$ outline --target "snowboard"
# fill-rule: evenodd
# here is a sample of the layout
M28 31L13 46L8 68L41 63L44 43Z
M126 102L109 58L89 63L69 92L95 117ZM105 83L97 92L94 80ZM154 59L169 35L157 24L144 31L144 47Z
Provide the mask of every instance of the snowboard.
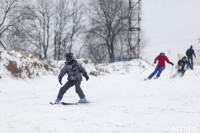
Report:
M73 103L61 102L62 105L74 105L87 104L91 102L83 103Z
M78 105L80 103L73 103L61 102L62 105Z
M83 104L87 104L91 102L83 103L73 103L61 102L61 105L74 105ZM59 104L51 102L49 103L52 105L59 105Z

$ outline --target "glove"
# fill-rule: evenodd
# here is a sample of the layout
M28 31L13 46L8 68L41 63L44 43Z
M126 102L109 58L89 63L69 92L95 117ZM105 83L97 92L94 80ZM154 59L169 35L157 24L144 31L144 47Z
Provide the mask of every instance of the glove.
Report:
M156 64L156 61L154 61L154 64Z
M170 63L173 67L174 63L171 62Z
M189 68L190 64L188 63L186 63L187 67L187 70Z
M62 79L63 78L59 79L59 82L62 86Z
M87 82L89 79L88 75L85 76Z

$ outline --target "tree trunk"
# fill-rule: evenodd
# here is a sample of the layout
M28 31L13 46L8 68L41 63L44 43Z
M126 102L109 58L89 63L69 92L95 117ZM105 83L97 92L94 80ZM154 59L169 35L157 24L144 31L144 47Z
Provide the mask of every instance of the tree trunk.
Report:
M0 43L2 47L6 50L7 50L1 41L0 39Z

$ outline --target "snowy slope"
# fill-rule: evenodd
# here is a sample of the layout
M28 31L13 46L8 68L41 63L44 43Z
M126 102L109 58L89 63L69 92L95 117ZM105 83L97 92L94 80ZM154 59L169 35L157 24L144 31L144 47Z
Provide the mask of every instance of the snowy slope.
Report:
M54 74L53 75L57 73L57 69L51 66L50 65L49 63L42 61L39 60L32 55L26 52L17 51L11 50L13 51L8 51L1 49L0 50L0 80L1 78L3 79L8 77L23 78L21 79L28 78L35 78L44 75Z
M122 63L120 62L104 66L110 73L99 77L90 76L90 80L86 83L85 78L82 83L82 87L87 97L91 102L90 104L82 105L67 106L57 105L53 106L49 104L50 101L54 101L61 86L59 84L56 76L51 75L32 80L16 80L10 79L0 80L0 133L78 133L134 133L176 133L184 128L184 131L189 130L193 133L197 133L200 132L200 121L199 117L200 113L200 103L199 78L194 75L193 71L188 70L183 78L178 78L174 80L169 79L171 72L171 66L167 65L166 69L160 79L145 82L143 79L149 75L155 68L151 67L146 71L140 74L144 69L142 66L149 67L145 62L135 61ZM65 95L63 101L70 102L75 102L79 100L74 88L71 88ZM196 65L195 70L196 74L200 75L200 69ZM66 77L64 77L63 82L66 81ZM176 71L174 68L173 73Z

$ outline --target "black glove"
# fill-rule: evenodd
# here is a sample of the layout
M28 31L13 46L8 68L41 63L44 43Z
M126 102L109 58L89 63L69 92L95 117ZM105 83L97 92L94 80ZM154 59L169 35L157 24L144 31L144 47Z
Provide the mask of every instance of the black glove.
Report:
M62 79L63 78L59 79L59 82L62 86Z
M154 61L154 64L156 64L156 61Z
M174 63L171 62L170 63L173 67Z
M85 76L87 82L89 79L88 75Z

